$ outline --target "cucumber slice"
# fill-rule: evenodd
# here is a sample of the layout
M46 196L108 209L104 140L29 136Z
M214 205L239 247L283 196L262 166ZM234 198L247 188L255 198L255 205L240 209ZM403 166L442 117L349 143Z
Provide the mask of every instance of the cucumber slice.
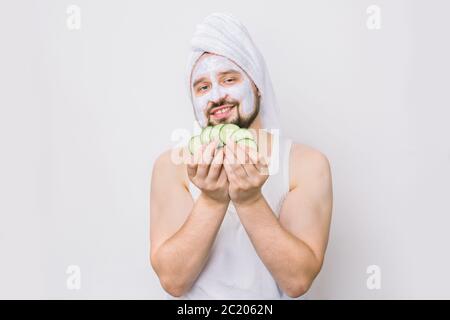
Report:
M254 140L253 134L252 134L250 130L243 128L241 128L233 132L232 136L231 134L231 139L236 142L243 139L249 139Z
M245 138L243 139L241 139L236 142L239 145L245 148L245 147L249 147L254 149L257 150L258 150L258 148L257 144L253 139Z
M220 139L225 145L227 140L236 130L240 129L239 126L238 126L234 124L226 124L220 129L219 136Z
M210 141L210 133L213 127L211 126L206 126L202 131L200 135L200 137L202 144L208 144Z
M212 141L216 139L219 139L219 133L221 129L224 125L225 124L218 124L213 127L210 132L210 141ZM223 146L223 144L220 140L219 142L219 146Z
M191 138L189 142L188 147L189 150L192 155L194 154L201 148L202 144L200 135L196 135Z

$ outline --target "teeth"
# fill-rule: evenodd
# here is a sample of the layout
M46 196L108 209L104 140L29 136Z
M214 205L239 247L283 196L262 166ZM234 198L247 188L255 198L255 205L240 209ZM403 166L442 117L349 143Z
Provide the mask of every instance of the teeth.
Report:
M230 108L224 108L222 109L221 109L215 112L215 114L222 114L228 112Z

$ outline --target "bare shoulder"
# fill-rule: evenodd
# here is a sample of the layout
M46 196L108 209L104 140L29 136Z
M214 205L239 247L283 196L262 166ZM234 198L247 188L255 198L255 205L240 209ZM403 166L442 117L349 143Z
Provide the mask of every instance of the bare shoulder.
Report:
M160 180L159 178L166 180L174 181L178 181L181 183L186 184L187 180L186 166L183 160L183 152L186 151L182 148L172 148L167 150L166 150L159 155L155 161L153 166L152 181Z
M309 184L316 183L324 184L325 188L327 184L331 184L331 174L330 163L326 155L314 148L305 144L293 143L292 146L290 156L290 181L291 189L304 182Z

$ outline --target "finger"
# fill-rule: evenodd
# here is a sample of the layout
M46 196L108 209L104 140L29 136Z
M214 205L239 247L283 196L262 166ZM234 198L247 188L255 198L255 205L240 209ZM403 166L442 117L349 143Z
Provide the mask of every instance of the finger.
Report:
M250 163L248 163L253 165L253 169L251 165L245 165L244 167L249 176L251 176L255 174L262 175L268 175L268 166L264 156L259 154L257 150L253 148L249 147L248 146L247 154L249 158Z
M227 143L227 148L225 156L229 165L231 171L232 170L234 174L234 175L243 179L247 177L247 174L244 169L240 163L237 159L235 153L236 147L235 149L236 144L232 143L229 143L229 146Z
M232 186L236 188L245 189L245 187L249 184L246 180L247 176L242 177L237 174L236 170L232 164L228 163L224 163L224 167L226 170L228 180L230 184L230 186Z
M189 165L188 163L187 168L187 172L189 177L192 178L196 176L197 170L197 166L195 165Z
M258 155L258 163L263 164L261 165L266 165L266 167L269 163L269 159L268 156L260 155Z
M258 168L258 173L259 171L260 175L266 176L270 175L270 170L269 166L262 166Z
M207 144L205 144L205 147L203 151L202 156L203 163L209 165L214 157L215 151L215 143L214 141Z
M253 148L249 146L236 144L238 149L239 149L238 154L241 153L244 155L242 157L246 160L242 163L247 164L256 164L258 161L258 152Z
M243 180L247 178L247 177L244 178L236 174L236 170L231 166L233 165L227 164L228 168L226 168L227 176L228 179L230 184L236 187L243 189L247 184L246 180Z
M189 148L183 148L181 151L182 163L184 164L188 164L190 160L191 154L189 150L187 149Z
M227 177L228 181L233 184L237 184L239 179L238 179L234 173L232 168L231 165L227 159L224 159L224 163L223 167Z
M244 148L247 150L247 154L249 158L250 162L251 163L256 164L258 161L258 156L259 158L258 151L254 148L250 147L246 147L248 148Z
M225 146L226 150L227 155L228 154L230 161L232 160L235 161L240 164L245 162L245 154L242 153L242 150L233 140L229 139L228 140ZM230 162L233 163L235 162Z
M251 162L258 168L261 166L262 166L266 165L268 161L267 161L265 156L257 152L258 153L254 153L249 157L251 158Z
M234 154L238 164L244 164L248 162L249 160L247 159L248 157L244 148L243 148L234 142L232 142L232 146L231 146L234 151Z
M186 169L187 167L187 172L189 177L192 178L196 175L197 169L197 165L194 160L194 156L192 155L191 155L187 158Z
M257 164L256 162L255 166L260 173L261 174L265 175L269 175L269 162L266 157L260 156L258 158Z
M202 160L202 156L204 151L206 147L206 145L202 145L194 154L193 157L194 163L198 164L201 163Z
M196 176L196 172L197 172L196 166L190 167L192 166L188 166L187 169L188 177L192 179L192 178Z
M252 164L246 164L242 165L248 177L251 181L255 182L255 181L260 174L260 173L257 168L256 168L254 164L250 163Z
M256 169L256 165L258 162L258 153L256 149L249 146L237 144L235 144L236 146L236 153L235 151L237 162L244 165L244 168L249 168L251 167L246 165L253 165Z
M221 172L223 161L224 153L222 149L221 149L216 152L209 169L208 177L212 180L217 180Z
M231 153L231 150L235 150L234 154L235 156L234 161L242 167L247 176L247 177L251 177L255 176L259 173L254 163L258 162L257 161L257 154L253 148L249 147L245 147L235 143L232 147L231 145L229 153ZM238 169L238 176L240 171L239 169ZM255 179L250 179L253 181Z
M258 173L257 169L251 160L248 152L250 147L246 147L236 144L236 153L237 163L241 165L245 172L248 177L250 177Z
M247 176L247 180L253 184L254 185L259 183L261 174L258 170L250 156L249 152L251 148L250 147L246 148L242 148L241 146L238 147L242 149L242 152L245 156L245 162L241 165L245 172Z
M208 174L210 164L213 158L214 152L214 142L213 142L206 145L202 154L202 160L199 164L197 170L196 176L200 178L205 178Z
M228 179L224 166L221 166L220 173L220 174L217 180L217 184L220 186L225 185Z
M237 154L240 152L236 143L234 143L230 138L225 146L226 150L225 152L226 158L227 158L230 165L236 165L244 163L242 160L243 155L241 153ZM240 158L237 157L239 156Z

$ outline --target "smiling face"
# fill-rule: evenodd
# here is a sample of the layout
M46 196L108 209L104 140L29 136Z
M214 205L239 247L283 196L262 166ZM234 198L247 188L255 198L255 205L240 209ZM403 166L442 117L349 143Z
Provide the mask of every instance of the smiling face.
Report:
M194 108L196 117L202 127L224 123L233 123L244 128L248 128L258 114L259 108L259 98L256 87L253 82L242 69L230 60L222 56L206 53L200 57L195 66L192 73L191 89L192 93Z

